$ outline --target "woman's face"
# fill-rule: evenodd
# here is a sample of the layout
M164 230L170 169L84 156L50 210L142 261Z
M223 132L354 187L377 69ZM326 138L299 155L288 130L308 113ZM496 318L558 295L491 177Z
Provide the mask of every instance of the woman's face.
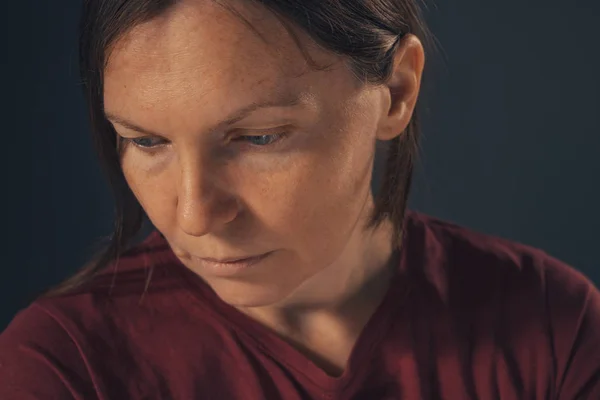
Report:
M313 71L291 38L275 18L258 8L238 7L266 39L266 44L235 16L210 2L190 1L177 6L156 20L138 26L117 42L111 53L105 76L105 109L118 134L126 139L122 156L122 167L128 183L154 225L166 238L182 262L203 277L224 300L234 305L255 306L275 303L287 297L303 283L337 261L348 248L352 237L360 237L361 223L373 205L370 187L375 144L382 118L387 117L390 106L389 94L379 89L359 87L340 59L315 46L300 32L296 32L318 65L334 64L331 71ZM272 253L257 265L234 276L223 277L204 269L197 258L227 259L258 255ZM249 112L239 112L251 104L271 104Z

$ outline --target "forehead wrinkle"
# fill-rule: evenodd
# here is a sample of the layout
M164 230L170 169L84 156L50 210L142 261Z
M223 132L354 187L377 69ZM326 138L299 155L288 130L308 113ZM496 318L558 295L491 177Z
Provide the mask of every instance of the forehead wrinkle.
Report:
M285 68L273 68L277 62L266 65L262 68L245 68L248 64L242 59L225 61L223 67L217 68L212 61L208 60L195 63L176 61L178 66L173 68L156 68L154 61L130 59L126 55L122 64L117 56L111 76L117 78L111 81L113 85L107 85L108 91L113 93L112 98L119 98L119 92L127 89L127 95L133 94L134 103L144 104L148 108L162 110L172 103L176 106L183 106L204 101L217 91L225 92L244 97L246 93L258 92L262 93L291 86L289 82L304 77L296 76L289 77L285 72ZM167 59L165 63L173 63L173 59ZM192 54L192 60L199 56ZM125 53L128 49L122 49Z
M215 90L231 90L232 92L260 90L264 82L269 80L276 82L287 78L286 66L280 65L281 60L268 61L266 53L257 64L256 52L252 55L241 52L230 56L226 54L219 54L218 65L207 50L196 51L189 46L175 49L176 57L171 57L172 49L164 53L144 52L139 48L133 51L131 47L123 45L115 52L104 76L108 78L113 77L116 84L131 91L134 87L141 98L159 97L163 100L171 100L178 98L196 97L199 92L205 92L204 97Z
M313 95L303 92L297 93L289 89L287 90L280 90L270 94L268 97L262 96L263 98L256 100L249 104L231 112L225 119L208 128L209 134L213 134L218 130L223 129L227 126L232 125L250 115L254 111L261 108L278 107L289 108L301 106L303 107L314 106ZM155 136L169 136L162 132L156 132L138 125L133 121L131 121L115 112L108 110L105 114L108 119L128 129Z

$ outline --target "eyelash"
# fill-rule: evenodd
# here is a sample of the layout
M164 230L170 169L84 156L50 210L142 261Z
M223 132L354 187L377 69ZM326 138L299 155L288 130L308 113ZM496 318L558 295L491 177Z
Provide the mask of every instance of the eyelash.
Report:
M278 144L288 137L291 132L284 131L279 133L260 135L245 135L239 136L231 141L238 141L238 139L257 138L266 137L273 138L273 141L267 144L263 145L254 145L250 144L251 147L259 149L272 147ZM129 138L121 137L121 141L125 144L131 144L137 148L145 152L154 152L164 145L164 142L156 145L146 146L141 145L139 141L144 140L152 140L152 137L147 137Z

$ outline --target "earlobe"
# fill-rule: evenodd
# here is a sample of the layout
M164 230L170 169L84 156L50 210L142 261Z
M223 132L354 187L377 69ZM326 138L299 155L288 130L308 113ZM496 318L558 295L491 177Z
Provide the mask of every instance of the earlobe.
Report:
M394 65L392 74L385 86L385 92L386 100L385 104L389 104L388 110L384 110L388 114L383 116L377 136L378 140L390 140L401 134L407 127L414 113L419 93L424 65L424 50L421 42L415 35L409 34L402 39L394 57Z

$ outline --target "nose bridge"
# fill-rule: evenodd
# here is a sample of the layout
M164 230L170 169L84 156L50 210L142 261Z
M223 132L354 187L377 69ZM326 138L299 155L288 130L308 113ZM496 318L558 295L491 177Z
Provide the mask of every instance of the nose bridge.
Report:
M205 157L190 152L179 156L179 174L177 206L177 218L181 229L192 236L202 236L218 228L218 226L228 222L232 219L231 206L227 210L225 206L231 203L224 199L225 195L217 188L218 171L211 169Z

